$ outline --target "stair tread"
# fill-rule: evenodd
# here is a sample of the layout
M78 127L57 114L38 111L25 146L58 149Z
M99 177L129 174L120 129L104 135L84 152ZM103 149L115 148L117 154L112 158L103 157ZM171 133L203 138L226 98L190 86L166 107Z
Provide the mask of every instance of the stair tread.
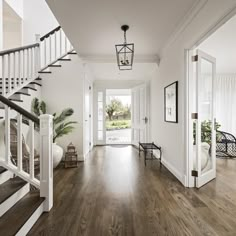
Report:
M4 167L0 166L0 174L5 173L3 172L7 171ZM3 119L3 117L0 117L0 119Z
M68 52L68 54L73 55L77 55L77 52Z
M27 86L23 87L26 89L34 90L32 91L37 91L37 89Z
M39 206L41 205L45 198L41 198L39 194L39 191L32 191L27 194L17 203L2 216L0 220L0 229L1 235L7 236L14 235L18 232L27 221L32 215Z
M45 74L43 73L47 74L51 74L53 72L49 71L41 71L37 72L40 73Z
M39 83L35 82L31 82L30 84L35 84L39 86L43 86Z
M12 101L17 102L22 102L24 101L20 99L11 98L8 100Z
M4 183L0 185L0 204L2 203L12 195L25 185L27 184L27 182L18 177L16 177L11 179L10 179Z
M71 59L67 58L61 58L57 60L61 61L71 61Z
M63 66L59 65L52 64L47 67L61 67Z
M19 91L19 92L14 93L17 94L21 94L27 96L32 96L28 93Z

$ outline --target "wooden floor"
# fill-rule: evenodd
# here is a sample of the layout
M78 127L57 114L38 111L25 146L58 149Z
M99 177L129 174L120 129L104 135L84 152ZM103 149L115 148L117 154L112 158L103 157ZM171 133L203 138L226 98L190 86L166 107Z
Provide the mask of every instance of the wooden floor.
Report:
M217 179L198 190L184 188L164 166L160 171L158 161L148 162L145 168L143 159L138 157L138 151L131 147L96 147L85 163L81 163L77 169L65 169L61 168L55 171L54 202L54 208L49 214L45 213L32 229L29 235L72 236L76 235L99 236L114 235L119 236L123 235L132 236L166 235L170 236L175 235L201 235L236 236L236 160L217 160Z

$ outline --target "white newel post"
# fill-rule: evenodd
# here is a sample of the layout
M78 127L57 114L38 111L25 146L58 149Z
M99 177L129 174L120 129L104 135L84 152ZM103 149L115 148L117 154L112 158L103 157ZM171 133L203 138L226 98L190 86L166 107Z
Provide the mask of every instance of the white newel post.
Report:
M46 198L44 209L44 211L50 211L53 205L53 165L52 154L53 132L53 117L54 116L45 114L40 116L40 196Z

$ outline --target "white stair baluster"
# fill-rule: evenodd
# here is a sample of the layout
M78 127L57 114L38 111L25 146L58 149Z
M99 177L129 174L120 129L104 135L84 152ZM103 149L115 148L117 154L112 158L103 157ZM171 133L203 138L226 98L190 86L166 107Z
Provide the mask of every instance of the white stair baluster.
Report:
M65 53L67 53L67 38L64 32L65 42Z
M12 92L11 91L12 84L11 83L12 79L11 81L11 54L8 54L8 64L7 62L8 66L7 64L8 72L7 74L8 78L8 93Z
M59 30L60 37L59 42L60 40L60 53L59 57L62 56L62 29Z
M49 65L52 61L52 39L50 34L49 39Z
M34 54L33 56L34 52L33 53L34 49L32 47L31 49L31 79L34 79Z
M46 66L47 62L47 44L46 43L47 39L45 37L44 42L44 66Z
M17 166L19 171L21 172L22 170L22 142L23 142L22 135L22 116L19 112L17 115Z
M30 175L31 179L34 179L34 125L33 121L29 121L30 127Z
M5 55L3 55L2 58L2 95L5 96L6 94L6 84L5 69Z
M26 80L25 75L25 50L22 50L22 72L23 82L24 84Z
M21 84L21 54L19 50L18 55L18 86L22 85Z
M55 61L57 58L57 33L56 31L54 36L55 38L55 43L54 47L55 53Z
M10 106L9 108L6 104L5 106L5 160L7 164L10 164L10 155L11 157L10 148Z
M17 75L16 70L17 60L17 56L15 52L14 51L13 58L13 86L15 90L17 87L17 83L16 79Z

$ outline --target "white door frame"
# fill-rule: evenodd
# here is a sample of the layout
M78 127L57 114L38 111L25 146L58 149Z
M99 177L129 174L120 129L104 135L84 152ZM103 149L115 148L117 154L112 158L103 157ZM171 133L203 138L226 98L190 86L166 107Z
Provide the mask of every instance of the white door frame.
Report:
M236 15L236 8L232 9L222 18L213 26L209 28L209 29L205 34L195 41L195 43L187 49L185 51L185 86L184 90L185 94L185 105L184 103L185 109L185 151L186 163L185 161L186 169L186 177L185 186L188 187L193 187L195 186L194 181L194 177L192 177L192 173L193 161L191 157L192 157L192 149L188 147L190 147L192 140L192 127L191 129L190 125L192 122L190 111L191 111L192 98L191 93L193 87L192 80L192 73L191 73L193 69L192 64L191 62L194 50L205 40L229 20Z
M106 90L104 87L103 89L95 88L93 92L93 106L94 110L93 115L93 128L94 126L93 139L94 145L105 145L106 143L106 121L105 123L106 117L105 107L106 103ZM98 140L98 93L101 92L102 92L103 114L103 136L102 140Z
M139 145L135 142L134 141L134 122L135 114L134 114L136 110L135 107L136 102L134 100L134 95L135 90L139 90L143 88L145 89L145 93L144 98L145 96L144 107L144 115L147 119L147 123L145 125L145 134L144 136L145 142L149 142L150 140L150 87L149 82L147 82L132 88L132 110L132 125L131 123L132 129L132 145L136 146ZM138 126L140 127L142 126L141 123L143 119L144 121L144 117L140 117L140 110L138 110L139 116L139 122ZM137 105L140 105L140 94L138 99L139 104ZM140 133L139 135L139 140L140 138ZM140 91L138 92L140 93Z

